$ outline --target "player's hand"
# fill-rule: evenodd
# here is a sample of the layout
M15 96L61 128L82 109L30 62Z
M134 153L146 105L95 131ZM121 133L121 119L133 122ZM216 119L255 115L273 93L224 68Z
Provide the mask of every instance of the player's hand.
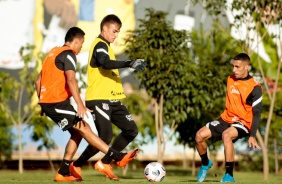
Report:
M261 150L261 147L258 145L255 137L250 136L248 140L248 143L249 147L252 147L254 151L255 150Z
M91 112L93 111L89 109L83 105L78 105L77 110L76 116L78 116L78 117L83 119L85 117L89 118L87 112L87 111Z
M146 65L145 61L143 60L145 59L138 59L131 61L130 66L130 67L134 69L138 72L143 71L145 69Z

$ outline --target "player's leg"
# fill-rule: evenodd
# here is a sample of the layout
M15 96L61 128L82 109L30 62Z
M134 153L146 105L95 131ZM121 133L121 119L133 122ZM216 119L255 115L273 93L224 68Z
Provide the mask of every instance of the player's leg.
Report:
M68 130L71 133L71 137L65 149L64 157L61 164L59 169L55 177L55 181L78 181L81 180L71 175L69 171L69 165L73 157L82 138L80 134L74 132L71 128L77 121L76 115L75 117L76 112L67 99L66 101L58 103L52 104L40 104L42 109L48 117L49 117L64 131Z
M224 182L235 182L235 180L233 176L234 158L235 156L234 146L234 142L238 139L245 137L249 135L249 132L247 128L242 123L238 122L231 124L231 127L225 130L222 135L223 145L224 143L224 148L226 172L221 181Z
M112 159L113 159L118 162L126 163L126 164L131 161L135 158L135 152L139 151L137 150L136 150L126 153L121 153L110 147L101 139L96 135L94 133L91 129L89 125L86 123L82 122L78 125L74 126L80 133L85 140L93 147L95 147L104 153L109 157ZM118 180L120 179L111 172L110 174L108 173L112 170L110 166L106 164L104 165L102 165L102 167L106 167L102 170L104 174L111 179ZM107 176L104 172L106 172L107 170Z
M71 136L66 146L64 156L60 166L60 168L58 171L58 173L64 176L66 176L70 175L70 165L72 161L72 159L77 150L82 138L82 136L76 131L71 128L68 131L70 132ZM81 178L74 176L80 180ZM58 178L57 179L58 181Z
M197 131L195 141L196 139L196 147L199 154L201 158L202 164L197 176L197 181L200 182L204 181L206 177L208 169L212 166L212 164L211 160L208 159L207 150L207 145L206 140L210 138L212 135L211 130L206 126L203 127Z
M109 116L110 118L110 109L106 111L102 109L102 102L94 100L92 101L88 101L87 100L86 105L88 109L92 110L92 114L95 120L94 121L98 134L99 137L107 144L111 143L112 135L112 125ZM80 167L92 157L100 151L100 150L95 147L90 146L89 144L78 159L74 162L74 166L79 167Z
M112 123L116 125L121 131L121 133L117 136L113 142L112 147L118 151L122 151L128 144L134 140L134 139L138 134L138 128L127 108L119 101L118 102L114 102L112 106L112 112L111 117ZM121 167L125 166L124 164L120 162L115 162Z
M209 139L213 143L219 140L221 140L222 134L223 131L227 129L230 125L220 119L213 121L206 124L206 126L201 128L196 134L196 146L202 161L202 165L198 173L197 179L199 183L205 180L208 170L213 165L212 161L208 159L207 150L207 145L206 140Z
M202 127L200 130L197 131L195 141L196 139L196 147L199 154L200 155L206 154L207 152L207 145L206 140L210 138L212 136L211 131L207 126Z
M109 101L103 100L104 101L98 100L94 100L96 101L88 101L87 100L86 105L89 109L93 110L93 117L95 117L95 125L100 138L108 145L111 141L113 135L112 132L112 125L110 120L111 108L109 104L108 105ZM95 165L94 166L95 169L101 172L107 177L114 180L119 180L119 178L112 172L112 168L110 165L112 159L110 156L106 156L103 158L109 158L102 161L102 160L97 161ZM99 152L100 150L90 145L87 146L87 147L81 155L73 164L76 167L81 167L83 163L84 163L90 158Z

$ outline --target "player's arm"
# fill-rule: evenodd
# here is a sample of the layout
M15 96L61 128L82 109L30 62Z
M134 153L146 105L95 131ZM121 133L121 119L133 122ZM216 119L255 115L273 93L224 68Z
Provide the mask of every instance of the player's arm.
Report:
M129 67L133 68L138 71L141 71L145 69L145 64L144 60L140 59L135 60L121 61L111 60L108 52L108 48L106 44L103 42L99 42L95 47L93 52L94 52L91 59L94 60L95 60L96 58L97 66L101 66L104 69L108 69L108 70L112 69L116 69Z
M39 73L35 83L36 90L38 98L39 98L40 94L41 82L41 73L43 71L40 71L40 73Z
M252 105L253 116L252 127L250 134L250 136L256 137L256 132L257 132L260 120L260 116L262 107L262 90L260 86L255 86L253 90L247 99L247 104L249 99L251 105Z
M58 62L56 62L57 67L62 67L63 71L64 70L66 78L66 82L74 99L77 104L77 116L81 117L85 117L84 116L86 113L87 108L84 105L82 99L81 99L77 81L76 78L76 57L72 52L68 51L64 52L60 57L61 57L63 61L61 64L59 59Z
M248 141L249 147L251 147L254 149L261 149L259 145L258 145L255 137L257 132L260 120L260 115L262 107L262 90L260 86L255 86L253 90L249 96L248 95L247 102L248 104L252 105L253 117L252 125L249 139Z

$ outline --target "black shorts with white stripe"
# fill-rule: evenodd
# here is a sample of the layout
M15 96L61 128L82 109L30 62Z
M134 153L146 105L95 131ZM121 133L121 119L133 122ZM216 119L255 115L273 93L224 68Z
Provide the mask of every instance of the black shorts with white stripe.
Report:
M206 124L206 125L211 131L212 136L209 140L213 143L218 142L216 141L222 140L222 133L227 129L232 126L233 127L238 131L238 137L232 141L235 143L238 139L246 137L250 135L250 133L248 129L243 123L239 122L235 122L232 124L228 123L224 121L220 118L218 119L213 121Z
M82 119L76 116L76 111L72 105L70 103L69 99L66 100L58 103L41 103L40 105L45 114L55 122L63 131L67 130L72 127L78 122L82 120Z

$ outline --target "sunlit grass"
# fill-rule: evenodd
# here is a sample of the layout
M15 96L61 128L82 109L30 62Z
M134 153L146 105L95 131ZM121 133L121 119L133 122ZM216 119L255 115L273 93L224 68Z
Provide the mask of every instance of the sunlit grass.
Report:
M47 170L40 170L26 171L25 170L23 174L19 174L18 171L0 170L0 183L6 184L23 183L53 184L55 184L53 180L55 176L54 172ZM282 175L271 174L268 181L263 181L263 173L257 172L235 172L234 175L236 183L249 184L265 183L278 184L282 184ZM192 183L196 183L196 176L191 176L191 170L187 169L187 170L175 167L167 167L167 174L165 178L161 183L171 183L175 184ZM125 177L122 174L122 170L115 167L114 172L120 177L120 181L118 183L128 183L132 184L137 183L149 183L144 177L142 168L134 170L129 169ZM93 169L88 169L88 167L83 169L83 178L84 180L80 183L91 184L99 184L116 183L118 182L109 180L97 171ZM204 183L218 183L221 179L224 172L212 169L211 168Z

